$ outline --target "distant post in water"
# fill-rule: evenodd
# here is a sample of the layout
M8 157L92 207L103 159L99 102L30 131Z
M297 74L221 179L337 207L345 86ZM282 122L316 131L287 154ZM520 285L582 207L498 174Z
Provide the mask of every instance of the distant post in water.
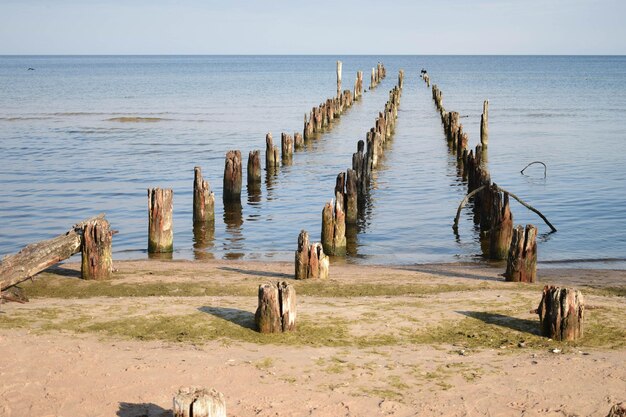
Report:
M293 139L290 134L285 133L281 133L281 146L282 164L287 165L291 163L293 154Z
M480 131L480 137L483 148L487 147L488 143L489 130L488 129L488 113L489 101L485 100L483 104L483 111L481 116Z
M347 169L346 183L345 202L346 208L346 224L356 224L358 216L358 176L357 172L353 169Z
M305 145L303 137L301 133L297 132L295 132L294 135L294 146L295 150L301 150L305 148Z
M266 170L269 172L274 172L277 167L278 169L279 165L278 147L273 145L273 139L271 133L266 133Z
M233 202L240 201L242 182L242 169L241 152L238 150L231 150L226 154L223 184L223 200L226 202Z
M341 61L337 61L337 70L336 68L337 76L337 97L341 97L342 79L342 63Z
M109 222L103 218L99 218L89 222L85 223L83 227L83 238L81 244L82 259L81 266L81 274L83 279L102 280L111 278L112 272L112 257L111 253L112 239L112 233L110 230Z
M247 183L248 187L255 188L260 186L261 180L261 169L260 154L260 150L249 151L249 156L247 166Z
M213 193L207 180L203 179L200 166L196 166L194 169L194 183L193 206L193 223L210 223L214 221L214 204L215 198Z
M169 253L173 252L173 232L172 223L173 201L173 189L152 188L148 190L149 225L148 238L148 253Z

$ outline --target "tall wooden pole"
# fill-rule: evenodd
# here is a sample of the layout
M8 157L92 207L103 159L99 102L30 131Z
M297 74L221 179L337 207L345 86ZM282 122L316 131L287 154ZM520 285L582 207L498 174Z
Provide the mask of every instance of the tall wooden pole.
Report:
M337 70L336 68L337 76L337 97L341 97L342 79L342 63L341 61L337 61Z
M489 134L488 125L488 113L489 101L485 100L483 104L483 111L481 117L480 132L480 136L482 147L486 148L488 144L488 138Z

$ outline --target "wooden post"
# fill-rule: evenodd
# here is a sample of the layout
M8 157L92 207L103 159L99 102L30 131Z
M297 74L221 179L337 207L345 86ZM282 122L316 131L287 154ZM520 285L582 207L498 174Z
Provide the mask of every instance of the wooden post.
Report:
M279 166L278 147L273 145L273 139L271 133L266 133L266 170L269 172L274 172Z
M305 112L304 117L304 121L303 136L305 141L306 141L310 140L313 136L314 130L313 118L313 114L311 111L309 119L307 119L307 115Z
M281 149L282 161L283 165L287 165L291 163L293 154L293 139L290 135L283 132L281 135Z
M215 198L208 181L203 179L200 166L196 166L194 169L194 183L193 206L193 223L209 223L214 222L214 204Z
M537 230L534 225L528 224L525 229L520 225L516 226L513 232L510 249L507 260L507 268L504 275L507 281L532 283L536 281L536 269L537 255L536 240Z
M223 200L226 202L240 201L242 182L242 165L241 152L238 150L231 150L226 154L223 184Z
M323 210L322 217L322 245L325 253L336 256L345 256L346 252L345 223L345 214L343 208L343 203L336 198L334 202L326 203L326 204Z
M376 84L375 75L375 68L372 68L371 73L371 78L370 85L369 89L371 90L375 88Z
M294 146L295 150L301 150L305 148L305 145L303 137L299 132L295 132L294 135Z
M213 389L209 390L205 388L190 387L180 388L173 398L173 417L227 417L225 401L223 394Z
M401 90L403 88L404 70L400 69L399 71L398 78L398 86Z
M358 175L356 171L352 169L347 169L346 184L345 202L346 210L346 223L351 224L357 223L358 213Z
M540 320L541 334L552 339L562 341L573 341L583 337L584 301L582 294L579 290L567 288L562 288L551 286L544 286L542 299L537 310Z
M309 263L309 254L310 246L308 233L302 229L298 237L298 248L295 254L295 279L305 279L309 278L309 273L308 269Z
M488 128L488 111L489 101L485 100L483 104L483 111L481 116L480 131L480 137L482 146L486 148L488 144L488 135L489 137Z
M249 156L247 166L247 184L249 188L256 188L260 187L261 181L261 169L260 154L260 150L249 151Z
M323 245L320 243L312 243L309 249L309 278L316 279L327 279L329 275L329 258L325 254L323 250Z
M97 219L85 224L83 230L83 236L81 248L82 252L81 273L83 279L103 280L111 278L112 274L112 257L111 253L112 237L108 221L104 219Z
M172 227L173 197L173 189L152 188L148 190L149 227L148 234L148 253L169 253L173 252L173 231Z
M285 282L276 284L272 283L260 284L258 291L258 306L255 315L255 320L258 330L262 333L277 333L287 331L295 330L296 308L296 297L295 288Z
M496 260L503 260L507 258L511 244L513 229L513 217L509 205L509 197L508 193L503 193L497 192L492 202L492 211L491 226L489 232L489 258Z
M337 61L337 70L336 68L337 76L337 97L340 97L342 89L341 90L342 84L342 63L341 61Z

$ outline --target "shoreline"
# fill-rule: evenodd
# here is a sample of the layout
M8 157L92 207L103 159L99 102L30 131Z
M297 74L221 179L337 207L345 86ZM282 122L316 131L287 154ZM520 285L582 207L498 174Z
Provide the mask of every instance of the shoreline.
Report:
M34 281L23 286L32 299L26 304L6 304L0 308L0 349L9 360L0 362L0 413L9 417L26 415L171 416L171 398L179 386L196 385L217 389L225 395L228 416L390 416L575 415L605 416L612 405L626 400L626 369L622 361L626 350L626 271L607 270L539 269L537 284L506 283L499 268L463 264L365 267L354 265L332 265L329 280L293 280L293 263L218 260L206 261L116 261L114 279L100 282L78 280L80 264L68 263L51 268ZM585 338L576 342L555 342L537 335L538 318L528 310L537 306L545 283L580 287L586 299ZM296 288L298 304L297 331L288 334L260 335L253 328L257 286L266 281L287 280Z

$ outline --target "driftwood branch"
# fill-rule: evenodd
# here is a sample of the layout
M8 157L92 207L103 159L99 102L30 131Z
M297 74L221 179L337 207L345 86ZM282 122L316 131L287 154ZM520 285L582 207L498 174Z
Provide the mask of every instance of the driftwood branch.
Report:
M557 230L540 211L536 209L522 200L514 194L496 185L497 189L501 192L507 193L511 197L516 200L525 207L537 214L550 228L552 233L557 231ZM488 186L484 185L474 190L470 193L466 195L459 205L453 226L454 231L458 231L458 225L462 208L465 206L470 198Z
M546 178L547 174L547 168L546 164L540 161L534 161L530 163L519 172L524 175L524 171L529 167L534 164L539 164L543 165L544 169L544 178Z
M0 290L4 290L30 278L49 267L72 256L80 251L82 239L82 232L85 225L89 222L104 218L104 213L100 215L76 224L68 232L51 239L31 244L25 247L18 253L4 257L0 263Z

